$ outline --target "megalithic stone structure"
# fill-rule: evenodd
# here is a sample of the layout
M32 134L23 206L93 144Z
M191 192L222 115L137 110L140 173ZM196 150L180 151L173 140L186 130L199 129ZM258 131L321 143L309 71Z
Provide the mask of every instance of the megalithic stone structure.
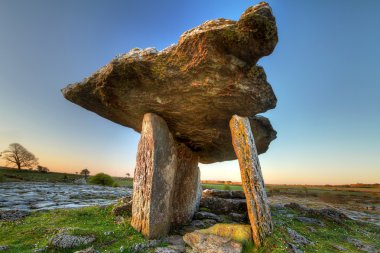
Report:
M198 207L201 193L200 182L200 174L198 166L198 156L183 144L176 142L171 134L165 121L160 117L152 113L146 113L144 117L142 125L141 137L139 143L134 176L133 193L132 218L131 225L138 231L149 238L158 238L167 235L171 228L185 224L192 219L194 213Z
M263 223L269 215L262 190L259 186L261 175L258 165L257 155L267 151L271 142L276 138L276 132L267 118L258 115L276 106L277 99L262 67L257 65L259 59L272 53L278 41L276 20L268 3L262 2L256 5L248 7L236 21L222 18L208 21L183 33L176 44L159 51L154 48L139 49L135 48L124 54L118 56L88 77L79 82L72 84L61 90L65 98L103 117L141 133L134 182L132 225L150 239L165 236L171 228L186 223L192 216L197 207L200 196L200 181L198 163L211 163L239 159L242 171L246 174L243 180L252 214L251 221L259 242L271 229ZM249 137L247 146L232 146L229 122L232 114L245 115L243 133ZM247 164L243 157L247 154L254 164ZM234 141L239 137L237 132L232 134ZM250 189L250 181L255 183ZM252 127L254 142L250 127Z
M253 239L256 245L261 246L265 237L271 234L272 228L272 224L270 211L264 186L264 182L255 143L251 129L250 123L248 117L241 117L235 114L230 121L230 126L232 138L232 142L236 155L238 159L240 168L242 183L247 202L247 206L250 223L251 223Z

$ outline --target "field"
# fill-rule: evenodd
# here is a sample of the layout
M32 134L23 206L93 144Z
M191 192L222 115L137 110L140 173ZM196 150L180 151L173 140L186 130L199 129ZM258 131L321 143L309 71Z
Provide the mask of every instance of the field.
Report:
M4 167L0 167L0 181L10 182L17 181L45 182L58 183L70 183L84 176L76 174L65 173L53 172L45 173L41 173L37 171L23 170L19 170L11 168ZM133 183L132 178L112 177L119 186L128 187L132 187Z

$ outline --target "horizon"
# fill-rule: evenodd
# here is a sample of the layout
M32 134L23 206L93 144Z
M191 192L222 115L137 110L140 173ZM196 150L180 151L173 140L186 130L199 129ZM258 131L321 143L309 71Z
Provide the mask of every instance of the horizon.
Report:
M18 142L39 158L40 164L55 172L76 173L87 167L93 175L100 172L122 177L127 173L133 174L140 135L133 130L114 123L71 103L63 98L60 90L70 83L78 82L106 64L118 54L127 52L134 47L155 47L159 50L177 42L182 33L206 21L220 17L237 20L246 9L258 2L245 0L237 2L223 1L205 3L201 1L179 2L172 0L151 3L147 1L131 2L74 1L54 2L43 0L30 2L24 1L5 0L0 2L0 29L3 33L0 44L0 153L12 143ZM380 90L378 73L380 53L380 34L375 32L380 24L380 2L368 1L365 6L359 0L341 1L314 1L290 0L286 2L268 0L276 18L279 34L279 43L272 54L261 59L258 64L263 66L278 100L277 107L263 114L268 117L277 133L277 139L272 142L267 152L259 156L265 184L311 185L373 184L380 183L380 113ZM235 160L205 165L199 164L202 180L241 181L239 163ZM0 157L0 166L6 165Z

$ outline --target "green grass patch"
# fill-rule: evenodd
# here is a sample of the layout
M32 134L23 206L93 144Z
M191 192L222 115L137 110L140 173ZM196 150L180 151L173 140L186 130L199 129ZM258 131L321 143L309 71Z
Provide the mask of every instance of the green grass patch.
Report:
M243 190L241 185L236 185L220 184L202 184L202 188L205 189L209 189L226 190L237 190L241 191Z
M130 218L127 217L123 223L117 224L111 214L112 207L89 207L77 209L60 209L44 212L36 212L20 221L14 222L0 222L0 245L7 245L11 248L6 252L30 252L35 248L41 248L47 245L50 238L63 229L68 229L69 234L80 235L94 235L96 240L92 245L98 250L102 252L106 251L109 252L113 251L117 253L122 245L127 248L137 243L145 242L144 238L130 226ZM48 252L73 252L77 250L89 247L88 245L77 248L68 250L51 250ZM111 235L105 235L104 232L111 232Z

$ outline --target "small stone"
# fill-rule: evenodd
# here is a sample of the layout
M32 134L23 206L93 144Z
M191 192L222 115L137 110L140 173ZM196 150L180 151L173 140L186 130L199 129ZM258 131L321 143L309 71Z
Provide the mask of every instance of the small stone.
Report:
M246 213L247 211L247 207L246 200L244 199L227 199L221 198L208 197L204 198L201 198L200 205L200 207L206 208L212 212L216 214L226 214L228 215L233 212L236 213Z
M3 210L5 211L0 210L0 220L3 221L14 221L19 220L31 214L32 213L28 211L14 210Z
M334 244L333 246L332 244L332 247L340 251L346 251L348 250L343 247L339 245Z
M354 238L349 237L345 239L352 244L358 249L365 252L370 253L378 253L378 251L371 245L366 244L359 240Z
M288 245L292 251L294 253L302 253L304 252L295 245L291 243L288 243Z
M9 247L10 246L4 245L0 245L0 251L6 251Z
M324 223L321 221L313 218L305 217L296 217L296 221L297 220L304 223L311 224L316 224L322 226L324 226Z
M236 213L230 213L229 217L230 217L232 221L241 223L245 223L248 222L248 217L247 213L240 213L242 214Z
M214 220L218 222L221 222L222 220L219 216L213 213L202 211L198 212L194 214L194 219L210 219Z
M50 239L49 243L52 247L56 248L65 249L86 245L95 241L95 237L93 236L78 236L70 235L65 232L61 232Z
M92 247L82 250L78 251L73 252L75 253L100 253L100 252L96 250Z
M119 248L120 253L121 252L124 252L125 248L123 245Z
M107 231L105 232L104 233L105 236L108 236L115 233L112 231Z
M157 253L178 253L180 252L176 250L169 247L157 247L154 252Z
M298 233L294 230L290 228L287 228L288 233L294 242L301 245L313 245L315 244L303 236Z

